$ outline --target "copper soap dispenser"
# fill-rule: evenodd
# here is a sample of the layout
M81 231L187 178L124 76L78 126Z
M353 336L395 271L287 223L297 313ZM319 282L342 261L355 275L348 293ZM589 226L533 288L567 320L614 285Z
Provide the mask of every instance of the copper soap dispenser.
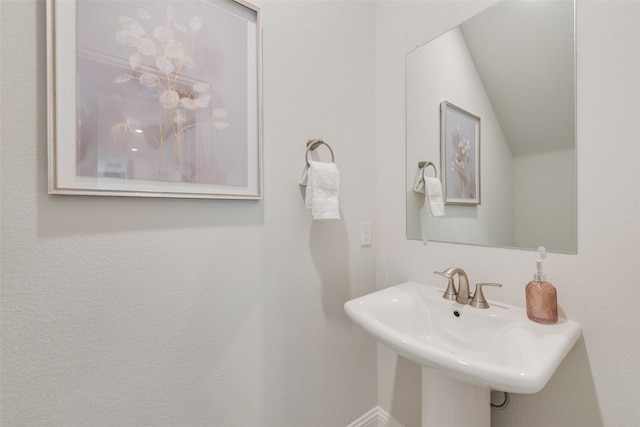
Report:
M535 322L543 324L554 324L558 322L557 293L556 288L550 283L546 281L545 275L542 273L543 269L543 262L546 257L546 251L545 247L539 247L538 252L539 258L536 262L536 272L534 275L534 280L530 282L526 285L526 303L527 315L529 319Z

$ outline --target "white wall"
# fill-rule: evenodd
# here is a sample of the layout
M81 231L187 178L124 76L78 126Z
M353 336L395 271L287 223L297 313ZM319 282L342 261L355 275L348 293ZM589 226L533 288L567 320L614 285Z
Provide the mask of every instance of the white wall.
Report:
M446 205L444 217L433 218L424 206L425 196L411 191L407 191L407 236L414 239L441 241L466 242L507 246L513 245L513 182L511 153L490 100L479 76L461 31L457 27L407 55L406 63L407 95L407 177L408 189L412 186L419 161L433 161L438 169L438 176L442 179L448 165L441 164L440 135L440 102L447 101L480 117L481 204L476 206Z
M405 240L404 115L404 55L418 44L436 36L489 4L483 1L381 2L376 13L368 2L264 2L265 148L265 200L261 202L155 200L50 196L46 195L45 9L43 1L0 1L2 53L1 76L2 114L1 181L2 425L106 425L343 426L375 405L375 345L343 315L342 302L357 295L406 280L433 281L431 271L454 264L465 268L473 281L497 281L504 284L496 297L523 306L523 286L531 278L533 252ZM545 389L536 395L514 396L508 410L494 413L495 426L603 426L612 427L640 425L640 366L640 313L635 302L640 274L640 173L636 165L640 149L633 136L640 111L640 60L635 53L640 47L640 2L580 2L578 12L578 255L550 254L548 276L558 286L561 307L584 327L584 336ZM312 223L303 207L296 182L302 166L306 138L321 137L332 143L342 175L342 222ZM381 349L378 401L408 427L419 423L418 367ZM376 215L375 249L358 247L359 223Z
M576 150L561 150L544 153L515 157L513 161L514 197L514 247L535 248L539 246L546 246L560 252L575 252L577 248L576 207L576 170L575 166Z
M375 219L374 78L374 4L365 2L262 2L264 30L264 140L265 192L262 202L47 196L45 1L0 1L2 52L1 241L2 405L0 425L7 426L328 426L344 426L375 406L375 343L348 320L343 310L344 301L375 289L375 249L359 247L360 221ZM323 137L334 149L341 176L342 221L312 222L297 183L304 161L306 139Z
M550 254L547 261L549 279L558 287L560 305L569 317L581 323L584 329L583 337L545 388L535 395L514 395L508 410L493 412L493 426L528 427L604 426L611 427L640 425L640 365L640 316L635 297L640 279L640 169L636 166L640 153L640 144L632 137L640 110L640 57L636 54L640 48L640 2L579 0L577 12L578 140L578 255ZM488 2L431 1L421 2L379 2L377 13L377 86L378 188L378 286L382 288L406 280L434 282L432 271L454 265L464 267L473 282L496 281L505 285L493 297L524 307L524 286L532 277L535 253L531 251L476 247L462 245L408 241L404 237L404 159L402 146L404 138L404 54L422 42L433 38L481 9ZM419 400L404 400L418 393L419 369L383 348L379 352L379 402L407 427L419 426Z

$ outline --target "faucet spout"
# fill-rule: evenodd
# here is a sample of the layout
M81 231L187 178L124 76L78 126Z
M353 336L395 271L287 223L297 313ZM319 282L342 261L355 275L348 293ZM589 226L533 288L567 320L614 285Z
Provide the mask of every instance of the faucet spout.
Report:
M470 301L470 294L468 278L464 270L460 268L456 267L452 267L442 272L443 275L447 277L452 277L458 274L458 287L456 299L456 302L462 304L468 304Z

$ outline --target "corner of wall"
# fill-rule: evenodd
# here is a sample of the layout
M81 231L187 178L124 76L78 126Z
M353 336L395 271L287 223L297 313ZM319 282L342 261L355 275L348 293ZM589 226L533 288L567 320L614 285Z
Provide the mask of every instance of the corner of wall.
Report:
M379 406L376 406L346 427L404 427L404 425L397 420Z

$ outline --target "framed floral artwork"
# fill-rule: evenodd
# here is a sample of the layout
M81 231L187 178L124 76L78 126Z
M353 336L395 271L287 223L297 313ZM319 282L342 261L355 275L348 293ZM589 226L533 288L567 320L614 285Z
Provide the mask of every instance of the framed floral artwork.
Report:
M47 0L49 194L62 194L161 197L257 199L262 197L261 94L261 46L259 9L240 0L133 0L129 1Z
M444 196L444 202L450 204L475 205L481 204L480 161L480 118L444 100L440 105L441 127L441 162Z

